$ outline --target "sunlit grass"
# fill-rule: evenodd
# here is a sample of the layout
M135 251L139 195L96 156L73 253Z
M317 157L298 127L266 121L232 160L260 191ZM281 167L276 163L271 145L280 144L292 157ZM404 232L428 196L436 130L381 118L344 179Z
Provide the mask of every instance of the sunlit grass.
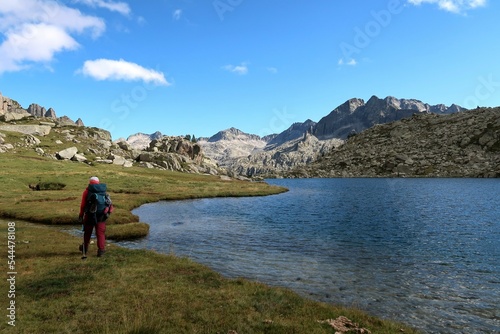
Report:
M51 160L25 152L17 155L4 153L0 155L0 216L47 224L77 224L81 197L90 176L97 175L107 186L115 207L115 211L108 221L109 225L121 225L110 229L107 237L123 239L143 236L147 231L146 227L125 228L126 224L139 222L139 218L130 212L135 208L146 203L167 200L210 197L269 195L285 191L286 189L269 185L263 182L225 181L216 176L181 173L136 167L128 168L112 165L101 165L91 166L81 163ZM44 185L40 188L47 188L49 184L53 185L58 184L65 185L61 189L37 191L29 187L36 184Z

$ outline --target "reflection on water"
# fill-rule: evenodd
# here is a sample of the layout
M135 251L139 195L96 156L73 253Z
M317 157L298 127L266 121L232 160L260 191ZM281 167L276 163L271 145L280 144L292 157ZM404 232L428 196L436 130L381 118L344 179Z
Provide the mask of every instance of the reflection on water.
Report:
M499 216L500 181L467 179L308 179L304 180L271 180L267 182L287 187L291 190L285 194L263 197L207 199L148 204L134 211L145 222L151 224L150 235L141 241L121 243L132 248L147 248L189 257L229 277L243 277L272 285L289 287L304 295L323 301L362 308L377 316L399 320L429 333L500 333L500 227Z

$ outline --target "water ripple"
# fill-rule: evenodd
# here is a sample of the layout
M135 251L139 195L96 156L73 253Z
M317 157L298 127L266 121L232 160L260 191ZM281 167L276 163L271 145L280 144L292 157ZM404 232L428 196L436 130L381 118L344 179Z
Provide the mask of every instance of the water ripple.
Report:
M310 179L306 180L272 180L268 182L288 187L290 191L280 195L264 197L208 199L148 204L134 211L144 221L151 225L150 235L142 241L123 244L136 248L148 248L192 258L211 267L229 277L245 277L272 285L289 287L304 295L323 301L359 307L377 316L399 320L429 333L500 333L500 245L499 180L453 179Z

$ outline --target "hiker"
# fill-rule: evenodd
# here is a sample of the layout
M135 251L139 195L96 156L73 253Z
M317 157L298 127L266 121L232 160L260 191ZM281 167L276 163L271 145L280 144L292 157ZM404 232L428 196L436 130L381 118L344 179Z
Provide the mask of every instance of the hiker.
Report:
M84 242L79 248L85 258L87 252L94 226L97 240L98 251L96 256L101 257L105 252L105 235L106 225L105 221L112 209L111 201L106 193L106 184L100 182L98 177L94 176L89 179L89 184L83 193L80 207L79 220L83 223L84 229Z

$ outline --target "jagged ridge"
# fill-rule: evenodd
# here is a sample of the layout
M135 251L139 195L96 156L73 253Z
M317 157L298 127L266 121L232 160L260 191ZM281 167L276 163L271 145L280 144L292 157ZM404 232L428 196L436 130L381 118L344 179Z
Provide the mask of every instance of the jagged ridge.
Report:
M344 145L334 149L317 161L307 166L298 168L287 176L292 177L440 177L500 177L500 108L485 108L446 115L428 114L419 114L407 119L373 127L349 139Z

